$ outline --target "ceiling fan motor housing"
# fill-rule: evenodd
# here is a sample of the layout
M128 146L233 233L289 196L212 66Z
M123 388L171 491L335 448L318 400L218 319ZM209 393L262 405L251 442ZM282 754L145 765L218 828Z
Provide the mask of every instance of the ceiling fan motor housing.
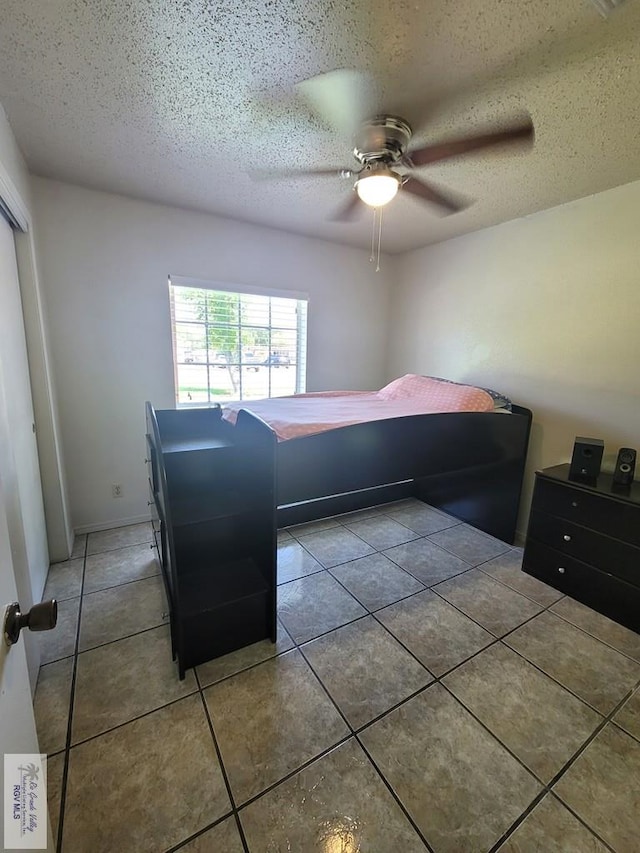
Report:
M397 116L381 115L366 122L359 130L355 140L354 157L365 166L376 163L395 164L400 160L406 151L412 135L411 126L403 119Z

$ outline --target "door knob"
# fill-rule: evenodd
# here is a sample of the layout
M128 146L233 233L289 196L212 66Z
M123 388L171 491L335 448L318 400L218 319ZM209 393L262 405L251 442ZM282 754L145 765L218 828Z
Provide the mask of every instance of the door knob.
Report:
M54 599L36 604L25 614L21 613L19 602L14 602L7 607L5 614L3 630L4 638L7 645L14 645L18 640L22 629L27 628L32 631L43 631L53 629L57 623L57 601Z

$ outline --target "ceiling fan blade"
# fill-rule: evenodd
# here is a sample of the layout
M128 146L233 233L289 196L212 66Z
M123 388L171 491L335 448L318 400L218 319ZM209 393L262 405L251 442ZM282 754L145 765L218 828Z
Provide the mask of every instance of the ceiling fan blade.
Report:
M532 121L528 120L508 129L460 139L447 141L430 145L408 152L407 159L412 165L417 167L444 160L463 154L505 143L514 142L525 142L532 143L534 138L534 129Z
M304 169L256 169L249 172L251 178L258 181L265 180L304 177L330 176L339 178L350 177L354 174L350 169L338 167L332 168Z
M445 193L434 188L433 185L417 178L413 177L409 177L403 184L403 190L422 199L435 204L447 213L455 213L464 209L469 206L469 202L457 197L450 193Z
M373 79L364 72L348 69L337 69L300 82L295 86L296 92L319 117L338 132L348 138L353 135L365 119L371 116L375 111L373 107Z
M354 220L363 210L365 206L364 201L363 203L355 190L354 190L346 203L333 214L329 218L333 221L345 222Z

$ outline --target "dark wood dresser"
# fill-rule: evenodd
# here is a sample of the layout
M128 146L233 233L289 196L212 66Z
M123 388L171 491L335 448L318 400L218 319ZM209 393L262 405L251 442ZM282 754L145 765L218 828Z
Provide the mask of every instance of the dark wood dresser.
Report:
M634 482L628 489L619 489L612 483L612 475L603 473L593 485L568 480L570 465L564 464L537 471L523 562L523 570L633 630L640 632L640 482Z

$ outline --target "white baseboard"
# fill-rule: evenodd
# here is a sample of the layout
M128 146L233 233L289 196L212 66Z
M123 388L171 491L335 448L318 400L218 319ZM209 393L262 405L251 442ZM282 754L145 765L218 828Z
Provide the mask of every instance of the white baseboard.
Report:
M131 517L118 519L106 522L84 525L74 528L74 534L79 535L132 525L151 521L149 514Z

